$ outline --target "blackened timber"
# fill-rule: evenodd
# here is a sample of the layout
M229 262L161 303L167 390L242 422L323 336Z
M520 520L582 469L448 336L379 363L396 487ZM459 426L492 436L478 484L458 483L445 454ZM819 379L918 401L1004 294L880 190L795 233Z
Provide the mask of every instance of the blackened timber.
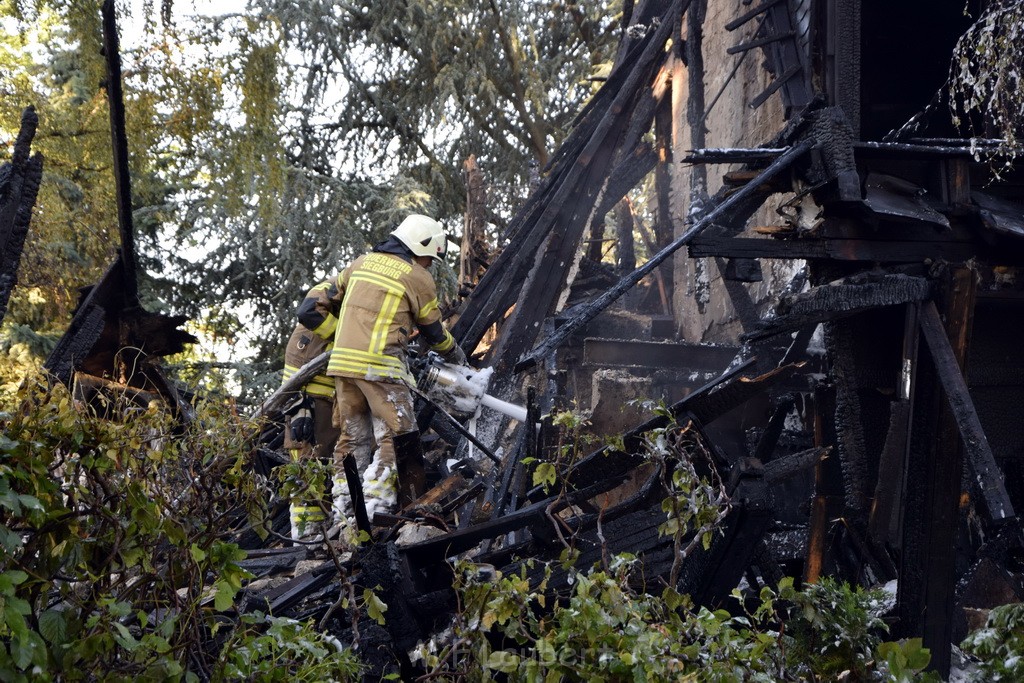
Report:
M657 30L649 33L631 52L630 68L617 70L594 97L594 107L587 107L583 118L553 158L551 174L539 192L534 193L513 220L508 233L517 248L505 249L481 280L469 298L452 332L464 349L473 349L489 327L500 320L515 301L530 268L529 259L537 253L555 225L561 225L574 214L587 213L581 220L585 224L590 212L580 210L585 195L592 203L597 190L603 183L607 168L596 169L598 154L603 165L609 162L612 153L607 148L613 136L620 136L636 98L653 78L653 66L675 23L671 18L682 11L688 0L676 0Z
M899 273L884 273L870 272L852 276L841 281L815 287L806 292L781 300L777 308L778 316L764 321L748 334L743 335L744 340L755 340L792 331L799 328L847 317L870 309L924 300L930 296L931 288L928 280Z
M767 86L765 90L755 97L749 104L750 108L756 109L773 94L784 86L788 81L802 71L801 66L795 64L790 66L775 80Z
M843 494L841 466L838 457L826 456L818 459L815 468L815 479L814 496L811 501L810 520L805 551L803 580L807 583L817 583L821 576L829 573L829 541L832 531L832 521L842 513ZM814 410L814 439L816 448L828 449L837 442L835 430L835 392L832 386L822 384L815 387L813 404Z
M734 346L712 346L704 344L695 344L634 340L586 338L583 345L583 363L600 367L634 367L641 366L668 369L712 371L719 372L729 365L739 349Z
M778 402L768 423L760 437L754 452L754 457L763 463L767 463L772 460L775 448L782 433L787 418L795 403L795 397L791 394L785 396Z
M865 141L854 142L854 147L858 157L863 157L934 158L940 158L954 156L973 157L978 151L968 146L959 147L949 146L918 145L902 143Z
M919 360L913 382L913 414L903 508L903 530L897 598L898 634L920 637L933 654L928 668L938 670L943 678L948 677L955 590L955 552L963 474L963 450L956 436L957 426L949 409L944 407L939 367L944 363L933 355L932 349L940 345L927 342L918 346ZM952 273L939 272L937 294L946 314L948 329L943 333L940 321L939 330L945 338L955 340L954 365L960 373L960 363L966 361L976 284L971 269L962 268ZM938 320L938 309L929 302L920 306L918 322L922 337L926 336L925 328ZM933 307L934 315L925 311Z
M892 402L890 408L890 423L879 461L879 472L869 513L868 531L873 541L880 544L898 544L897 526L898 518L897 513L902 495L904 474L903 465L905 459L911 407L909 400L900 399Z
M610 480L606 479L588 487L550 497L495 519L468 526L448 534L402 547L400 551L417 563L442 561L447 557L461 553L475 546L480 542L545 520L548 514L553 514L569 506L586 500L617 486L622 480Z
M693 150L680 161L684 163L703 163L718 164L749 163L774 160L787 151L787 148L709 148ZM757 178L752 178L750 182Z
M812 99L812 92L808 67L809 57L799 42L798 26L789 2L772 6L766 16L765 30L775 39L764 45L763 50L775 73L787 73L795 68L796 72L792 76L784 78L782 94L783 104L787 114L794 109L807 105ZM760 105L752 102L751 107L755 108Z
M42 175L42 157L38 153L30 157L30 147L38 125L38 117L33 107L27 107L22 114L20 130L15 143L11 162L0 168L0 235L0 321L4 318L11 293L17 282L17 273Z
M709 549L705 551L700 545L683 562L678 583L675 588L681 593L689 594L697 604L713 607L722 606L739 583L745 571L752 563L772 517L768 501L767 483L761 478L743 479L731 495L735 502L723 521L715 530Z
M994 197L984 193L975 191L970 194L971 198L978 208L978 213L983 225L992 231L1018 239L1024 237L1024 206Z
M604 216L615 207L618 202L655 168L658 158L658 154L650 144L646 143L637 147L631 154L627 156L615 167L602 195L601 200L594 215L595 220L603 220Z
M815 465L830 454L830 448L813 447L808 449L773 460L767 463L764 468L764 478L766 483L773 484L799 473Z
M795 239L791 240L780 240L768 238L738 237L728 235L706 234L695 237L688 246L689 258L716 257L743 258L811 259L826 258L828 254L828 245L822 240Z
M727 31L732 31L740 27L755 17L763 13L783 0L767 0L726 24L725 27Z
M719 384L714 390L684 399L686 410L698 420L701 425L708 425L770 387L783 381L794 375L805 364L796 363L789 365L781 366L761 375L751 378L743 376L732 382Z
M845 494L845 513L851 517L855 526L862 528L867 525L868 501L868 457L863 430L861 397L858 392L859 384L858 368L854 349L856 330L846 319L828 322L824 327L826 350L831 362L831 375L835 388L835 411L834 418L837 452L841 466L843 486Z
M900 377L896 399L890 403L889 427L879 460L879 472L869 517L868 534L875 543L899 547L899 512L902 508L913 406L913 379L918 363L917 353L920 335L918 320L919 304L908 304L904 316L904 329L900 362Z
M922 308L920 322L921 332L929 348L939 378L955 420L967 454L967 459L973 475L972 480L977 488L989 520L996 521L1013 519L1016 515L1006 490L1002 473L997 465L968 391L964 378L934 302L927 302Z
M755 39L727 48L727 54L736 54L767 45L774 42L795 37L795 32L791 31L787 31L781 33L769 35L761 38Z
M66 386L71 386L77 363L88 356L93 347L100 338L104 330L106 319L104 308L94 304L87 299L85 304L79 307L68 329L51 352L44 364L44 368L58 381Z
M115 188L121 244L120 257L124 265L123 273L124 301L126 306L138 305L137 269L132 209L131 183L129 168L128 151L118 33L116 21L114 0L105 0L102 7L103 41L107 73L106 88L110 113Z
M729 277L729 265L732 261L717 256L714 262L722 277L723 283L732 306L744 332L749 332L759 321L756 305L749 291L738 279Z
M571 320L566 322L525 357L516 364L515 371L521 371L533 366L579 328L589 322L656 268L677 250L688 243L717 220L758 190L757 186L789 167L791 163L812 148L814 143L808 139L792 146L789 150L774 161L759 175L760 181L741 188L726 198L712 210L675 240L652 257L644 264L622 279L613 287L586 305L580 313Z
M561 227L560 231L551 233L520 292L517 305L504 327L495 350L495 368L499 375L507 372L536 337L543 319L553 313L565 282L565 276L574 260L583 231L590 219L600 189L606 184L607 170L617 152L635 129L649 130L653 119L653 95L639 84L652 82L657 66L664 57L662 49L674 24L675 11L670 11L656 31L631 73L631 77L611 107L612 115L603 120L577 161L578 172L573 179L572 190L565 203L555 202L545 210L553 224ZM675 10L681 10L682 0L674 3ZM631 121L638 109L645 113ZM623 131L622 123L629 123Z

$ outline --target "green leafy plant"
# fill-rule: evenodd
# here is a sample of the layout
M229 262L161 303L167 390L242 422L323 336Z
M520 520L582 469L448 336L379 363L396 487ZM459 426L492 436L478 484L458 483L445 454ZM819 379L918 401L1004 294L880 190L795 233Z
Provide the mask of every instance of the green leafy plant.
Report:
M586 431L590 425L589 417L585 412L577 410L554 411L550 417L551 425L558 428L558 441L555 448L553 460L541 460L533 458L524 458L524 464L534 464L532 480L534 486L544 486L545 490L552 490L582 454L585 447L593 442L593 438Z
M429 678L444 680L577 681L810 681L821 680L878 681L933 680L919 674L930 658L919 642L880 643L885 627L874 613L880 595L828 579L798 592L788 578L776 588L763 587L754 598L735 592L738 601L733 611L695 606L688 597L666 587L658 596L633 590L630 574L640 567L635 557L624 555L613 558L607 569L568 572L568 595L552 591L554 566L546 567L537 585L531 585L527 565L519 573L488 582L479 581L471 564L456 567L461 607L452 626L452 639L441 648L422 647L418 654Z
M89 406L79 403L62 387L40 382L23 387L18 403L0 415L0 626L0 678L6 681L61 680L188 680L208 678L221 660L225 640L233 650L258 650L264 638L277 638L279 655L297 672L321 658L301 632L288 637L288 625L236 617L234 596L251 575L240 564L247 554L232 541L232 533L263 520L267 487L247 466L256 425L239 419L229 405L200 405L195 421L181 426L159 404L139 405L129 400L96 398Z
M253 613L242 616L240 627L234 631L222 650L224 655L213 672L212 681L265 681L309 682L358 680L362 664L352 651L341 647L338 641L317 631L311 623L302 623L292 620Z
M989 614L984 626L970 634L962 643L963 650L981 660L978 667L978 680L993 681L1015 681L1024 680L1024 604L1018 603L996 607Z

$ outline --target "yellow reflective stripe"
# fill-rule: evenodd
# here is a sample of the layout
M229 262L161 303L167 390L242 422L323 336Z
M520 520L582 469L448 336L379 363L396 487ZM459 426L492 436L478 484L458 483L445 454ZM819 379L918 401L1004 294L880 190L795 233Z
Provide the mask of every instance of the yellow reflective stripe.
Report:
M369 368L372 368L390 373L405 373L405 368L371 362L354 360L339 359L331 364L330 371L342 370L352 372L363 372Z
M305 386L306 393L317 396L329 397L333 397L335 393L335 388L332 382L329 386L311 383Z
M333 379L325 375L317 375L304 385L303 389L308 393L320 396L333 396L335 391ZM299 368L286 364L284 368L282 385L289 380L295 375Z
M311 288L310 292L329 289L333 283L329 280L319 283Z
M381 353L386 346L389 331L402 298L402 295L397 295L392 292L388 292L385 296L385 298L377 317L370 339L369 352L374 353Z
M381 287L387 290L395 293L401 295L405 294L405 288L398 282L376 274L360 270L352 275L350 279L350 284L357 282L364 282Z
M421 308L418 314L418 320L422 320L431 312L439 308L437 299L434 298Z
M314 329L313 332L323 339L328 340L332 339L339 319L329 312L323 322Z
M331 371L338 372L349 373L357 377L363 378L367 375L375 375L382 378L398 379L399 378L406 379L412 376L401 369L366 363L358 363L352 362L340 361L331 367Z
M432 349L443 353L452 349L455 344L455 340L448 330L444 330L445 334L445 338L437 344L431 346Z
M386 364L401 368L405 367L403 362L399 359L390 355L369 352L347 347L342 347L335 350L332 356L332 360L335 358L346 358L374 363Z

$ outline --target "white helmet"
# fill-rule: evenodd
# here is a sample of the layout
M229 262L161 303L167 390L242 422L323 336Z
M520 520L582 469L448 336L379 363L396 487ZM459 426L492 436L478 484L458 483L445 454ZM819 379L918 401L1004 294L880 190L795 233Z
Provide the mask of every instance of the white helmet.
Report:
M390 233L404 244L415 256L428 256L440 261L444 257L448 242L442 226L439 222L424 215L412 214L405 218L399 226Z

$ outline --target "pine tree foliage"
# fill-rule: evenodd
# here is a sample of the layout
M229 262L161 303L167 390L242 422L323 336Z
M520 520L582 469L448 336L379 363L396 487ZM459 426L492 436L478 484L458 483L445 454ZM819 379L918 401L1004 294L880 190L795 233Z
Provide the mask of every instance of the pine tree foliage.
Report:
M589 3L494 0L404 0L400 2L295 3L278 0L255 0L254 6L279 20L289 48L298 52L302 86L297 125L291 132L301 134L300 150L312 144L332 156L340 170L368 178L407 175L429 191L441 216L458 216L464 201L460 165L472 153L494 185L493 200L503 209L522 196L531 160L543 165L594 86L590 78L609 60L617 39L618 3L609 1Z

